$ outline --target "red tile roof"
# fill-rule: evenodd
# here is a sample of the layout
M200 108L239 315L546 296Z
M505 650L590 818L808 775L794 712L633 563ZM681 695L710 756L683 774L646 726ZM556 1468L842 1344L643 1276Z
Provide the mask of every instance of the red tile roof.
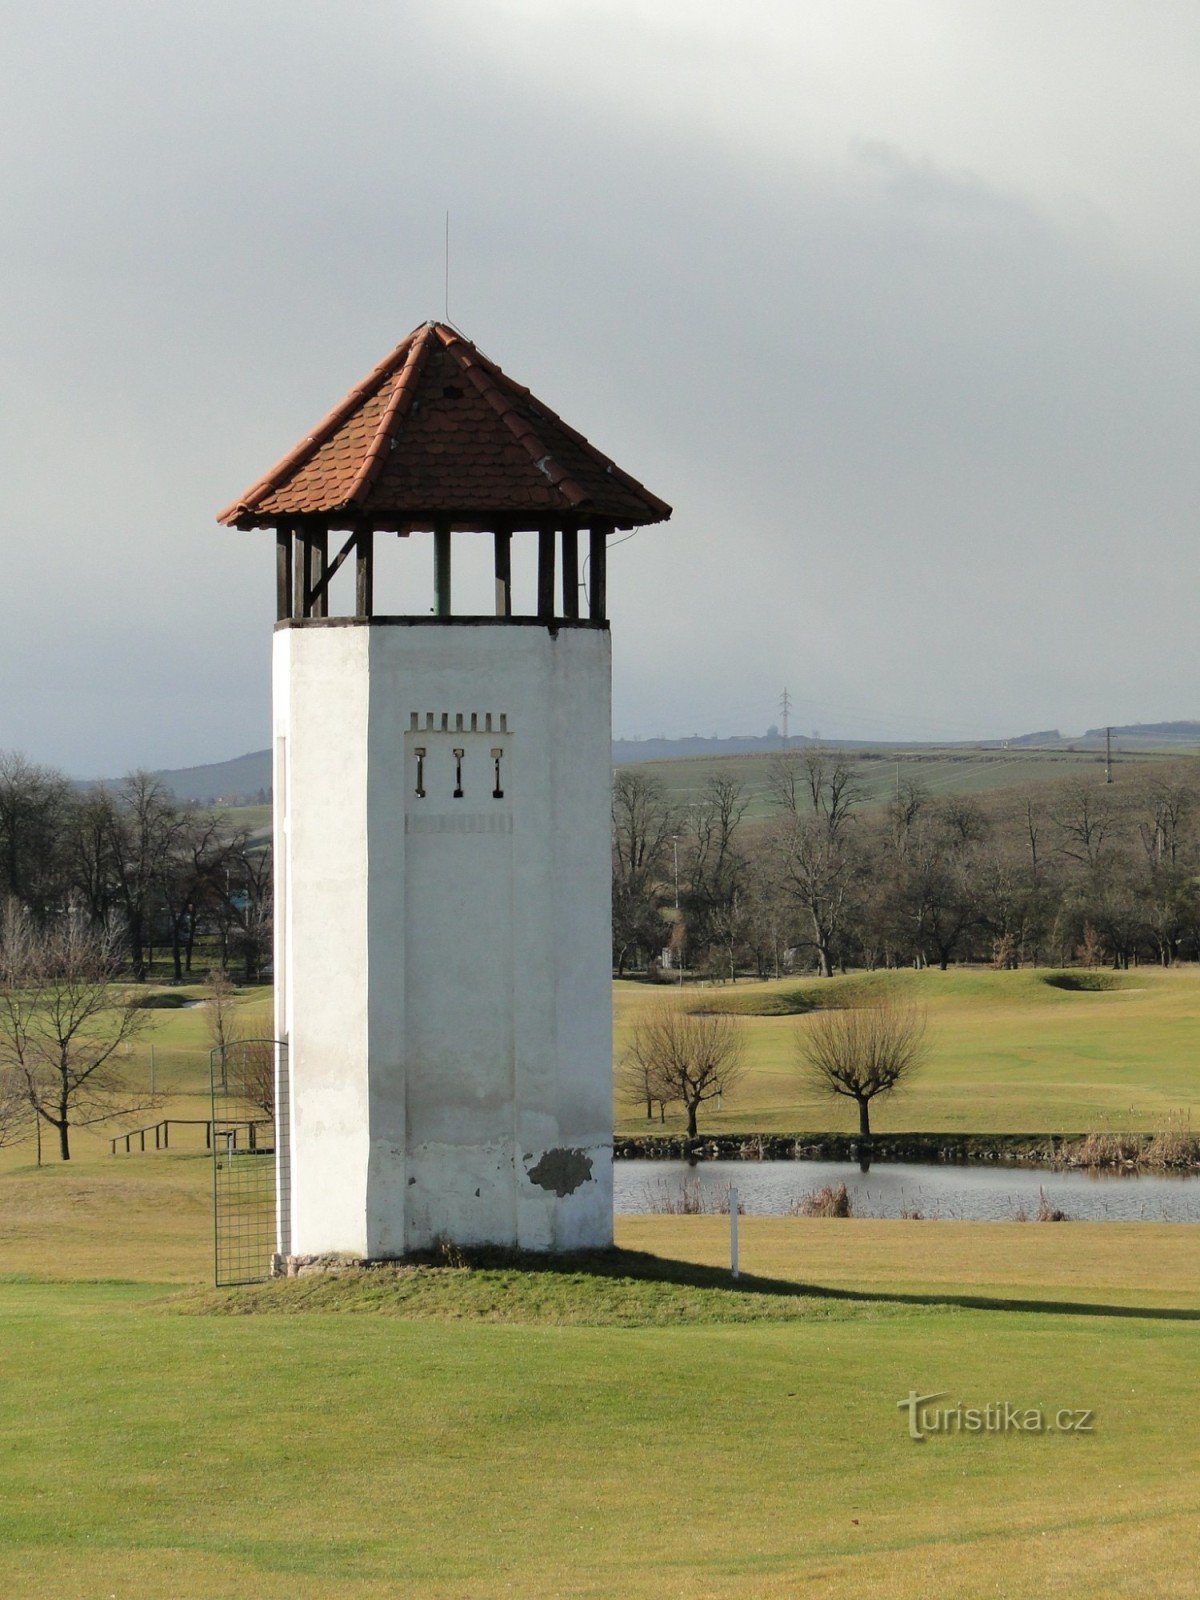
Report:
M268 473L219 514L220 523L242 527L272 526L299 518L332 519L364 517L377 527L423 526L440 517L476 526L602 521L628 528L667 519L672 509L628 475L449 326L431 321L415 330Z

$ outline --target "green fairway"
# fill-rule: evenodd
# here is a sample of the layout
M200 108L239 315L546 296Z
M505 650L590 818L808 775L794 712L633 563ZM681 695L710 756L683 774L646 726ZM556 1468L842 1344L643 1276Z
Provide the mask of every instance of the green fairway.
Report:
M916 1597L1191 1595L1200 1547L1200 1450L1193 1421L1200 1392L1200 1271L1191 1227L1148 1224L980 1224L743 1218L740 1283L729 1280L725 1217L620 1217L616 1252L591 1271L530 1271L528 1262L304 1280L215 1295L202 1288L211 1263L208 1163L200 1155L107 1156L90 1151L68 1166L6 1165L0 1188L0 1592L32 1600L201 1597L576 1596ZM946 1404L1094 1411L1093 1432L956 1433L913 1442L898 1402L911 1392L947 1394Z
M1189 1595L1197 1556L1197 1281L1180 1282L1182 1227L791 1223L746 1219L742 1300L797 1304L754 1289L756 1279L806 1284L813 1315L710 1323L681 1314L682 1326L545 1325L513 1296L505 1323L311 1311L306 1315L181 1316L161 1288L141 1283L0 1283L0 1340L7 1378L0 1398L0 1585L19 1597L187 1596L713 1596L992 1595ZM957 1434L913 1442L897 1402L914 1389L980 1408L988 1403L1094 1412L1093 1432ZM653 1218L623 1223L624 1242L695 1260L720 1257L724 1241L717 1219Z
M806 1025L795 1009L811 1004L846 1004L886 983L927 1008L930 1060L907 1091L873 1106L872 1125L878 1133L909 1130L975 1132L1072 1133L1111 1129L1156 1130L1181 1121L1200 1127L1200 970L1144 967L1124 974L1099 974L1116 987L1096 992L1058 988L1049 969L1004 972L976 969L850 975L829 980L799 979L684 989L684 1005L733 1008L746 1017L747 1078L720 1108L704 1108L701 1132L854 1130L858 1121L853 1102L818 1100L804 1093L795 1073L796 1035ZM626 981L614 985L617 1056L639 1011L668 997L671 989ZM618 1097L616 1112L620 1132L655 1132L660 1124ZM666 1132L683 1128L681 1115L667 1115Z
M211 1269L211 1171L198 1128L174 1133L171 1152L109 1156L106 1127L77 1133L74 1161L35 1169L28 1145L0 1157L0 1592L33 1600L222 1597L678 1596L833 1597L1192 1595L1200 1552L1200 1452L1193 1420L1200 1395L1200 1263L1191 1227L1147 1224L986 1224L742 1218L742 1280L729 1283L727 1218L620 1217L616 1253L592 1270L533 1272L520 1263L303 1280L214 1295L203 1287ZM933 1057L921 1081L875 1119L888 1128L1041 1131L1158 1127L1200 1105L1194 1061L1200 974L1142 969L1094 992L1057 988L1044 972L901 973L892 979L928 1007ZM852 1004L885 978L859 976L684 990L687 1005L730 1006L745 1015L751 1068L742 1090L701 1127L788 1129L850 1127L849 1118L798 1095L789 1058L812 1003ZM158 1009L127 1070L146 1073L152 1041L161 1115L205 1116L208 1037L203 1011ZM911 1392L946 1394L945 1404L1094 1411L1093 1432L956 1433L913 1442L898 1402ZM616 985L617 1043L658 988ZM268 1031L268 991L244 997L248 1029ZM622 1106L624 1128L647 1127Z

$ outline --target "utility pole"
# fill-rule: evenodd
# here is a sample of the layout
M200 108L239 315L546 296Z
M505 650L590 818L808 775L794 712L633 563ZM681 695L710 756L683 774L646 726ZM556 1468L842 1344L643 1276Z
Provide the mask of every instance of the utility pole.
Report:
M1112 784L1112 749L1111 738L1112 730L1110 725L1106 729L1106 745L1105 780L1107 784Z
M787 749L789 738L789 718L792 702L788 689L785 687L779 701L782 723L782 748Z

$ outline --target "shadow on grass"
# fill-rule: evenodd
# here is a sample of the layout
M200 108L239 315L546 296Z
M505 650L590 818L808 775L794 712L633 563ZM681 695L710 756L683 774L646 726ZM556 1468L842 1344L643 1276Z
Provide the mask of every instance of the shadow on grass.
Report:
M886 1304L1091 1317L1114 1317L1200 1323L1200 1309L1115 1305L1089 1302L1007 1298L967 1294L856 1290L743 1274L734 1280L727 1269L664 1258L646 1252L617 1249L549 1255L491 1248L466 1249L450 1248L404 1258L404 1264L492 1271L505 1270L561 1276L582 1275L597 1279L657 1282L714 1292L868 1304Z

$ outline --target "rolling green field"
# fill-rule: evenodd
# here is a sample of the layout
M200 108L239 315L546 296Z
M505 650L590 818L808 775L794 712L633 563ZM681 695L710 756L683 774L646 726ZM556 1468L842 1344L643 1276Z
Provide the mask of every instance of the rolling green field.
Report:
M1056 987L1057 974L1048 969L998 973L987 969L911 972L684 988L681 1002L689 1007L730 1007L744 1018L748 1071L734 1094L701 1112L701 1132L852 1132L858 1124L852 1103L817 1100L803 1090L796 1073L796 1041L810 1005L845 1004L886 984L927 1008L930 1060L910 1089L873 1107L872 1126L879 1133L910 1131L981 1133L1078 1134L1096 1131L1156 1131L1180 1124L1200 1128L1200 968L1182 967L1098 975L1113 987L1093 993ZM155 1109L117 1124L72 1134L77 1155L89 1158L106 1153L112 1133L167 1117L207 1117L209 1031L202 1006L149 1011L148 1032L130 1049L125 1071L148 1089L153 1055L155 1088L163 1101ZM681 997L673 987L627 981L614 984L615 1054L618 1061L639 1011ZM681 1131L684 1118L674 1111L661 1126L625 1100L618 1086L615 1110L619 1132ZM270 990L244 990L237 1011L244 1031L264 1036L271 1032ZM31 1147L0 1151L0 1172L30 1160ZM200 1129L172 1133L180 1150L203 1145ZM196 1001L201 988L166 991L174 997Z
M719 1109L705 1108L700 1131L853 1131L858 1126L853 1102L825 1102L805 1095L796 1077L796 1039L806 1025L800 1008L813 1004L841 1004L886 985L927 1008L930 1059L910 1089L872 1108L874 1131L1080 1133L1095 1130L1155 1130L1184 1121L1200 1127L1200 970L1144 968L1110 976L1114 987L1098 993L1057 988L1048 969L1003 972L979 969L893 973L684 989L684 1005L733 1008L744 1016L748 1071L745 1080ZM615 984L616 1039L618 1056L640 1010L662 1002L669 990L632 982ZM618 1127L624 1133L654 1131L643 1110L617 1098ZM667 1132L683 1128L679 1114L667 1117Z
M1192 1595L1200 1552L1200 1255L1187 1225L906 1222L742 1218L742 1279L729 1281L727 1218L619 1217L616 1253L557 1272L504 1261L476 1270L441 1266L211 1292L211 1168L200 1148L110 1157L102 1129L78 1134L74 1161L34 1168L27 1145L0 1155L0 1592L32 1600L262 1596L325 1600L393 1597L838 1597ZM1057 990L1038 973L901 974L927 1006L938 1049L924 1081L880 1125L1085 1128L1101 1119L1149 1128L1196 1101L1193 1022L1200 980L1192 971L1131 973L1106 993ZM811 981L686 990L686 1004L728 1004L747 1014L753 1069L725 1125L831 1127L836 1119L798 1100L788 1080L787 1044L813 998ZM1092 1431L950 1433L913 1442L898 1402L911 1392L946 1394L945 1405L1094 1412ZM199 1009L159 1010L127 1070L146 1071L150 1043L172 1115L202 1115L207 1023ZM659 991L628 983L616 990L619 1037ZM844 1003L879 979L856 977L818 987L819 998ZM268 994L245 997L247 1027L266 1029Z
M873 750L837 750L831 753L851 765L863 804L869 807L885 803L899 783L916 782L934 798L960 794L984 797L1017 785L1040 785L1071 777L1095 777L1103 768L1103 749L986 748L922 746ZM660 783L672 801L683 806L698 799L712 773L739 782L750 803L746 818L757 821L771 814L770 788L772 769L782 752L762 753L649 761L622 766L618 771L635 771ZM1192 752L1176 747L1132 747L1117 753L1114 764L1120 769L1151 769L1188 759Z
M1191 1595L1200 1551L1200 1449L1195 1428L1200 1284L1191 1229L1150 1224L984 1224L742 1219L742 1280L735 1290L725 1272L725 1218L625 1217L602 1274L429 1269L403 1294L356 1276L314 1298L308 1281L213 1297L193 1289L208 1263L207 1163L163 1154L0 1175L0 1341L6 1381L0 1390L0 1592L23 1597L147 1597L618 1596L976 1596ZM1094 1412L1091 1432L954 1433L913 1442L897 1403L912 1390L979 1408L989 1403Z

